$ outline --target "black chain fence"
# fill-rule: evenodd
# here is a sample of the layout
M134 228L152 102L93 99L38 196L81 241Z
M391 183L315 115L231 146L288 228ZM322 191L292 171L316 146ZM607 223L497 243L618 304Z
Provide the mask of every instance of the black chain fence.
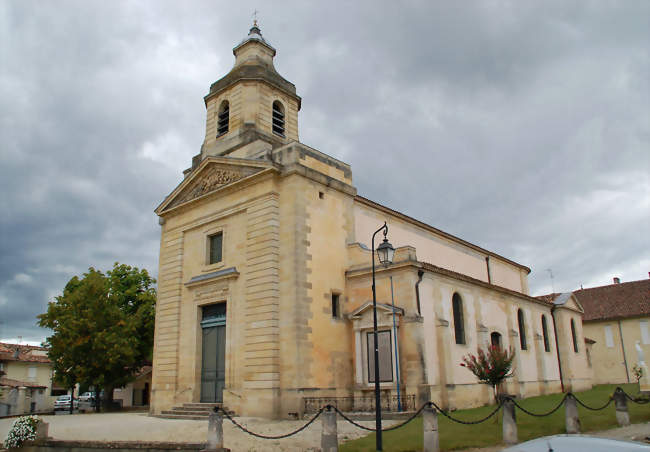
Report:
M468 421L457 418L453 416L438 406L435 402L429 401L424 404L406 420L399 424L386 428L382 429L383 432L399 429L412 421L421 414L424 409L428 407L436 410L441 414L454 422L465 425L474 425L479 424L488 420L498 413L503 407L506 401L511 401L516 408L528 415L536 417L545 417L553 414L566 402L567 398L571 397L575 399L576 403L589 410L598 411L605 409L615 400L610 396L604 405L597 407L592 407L584 403L571 392L565 394L558 404L552 410L542 413L534 413L520 405L514 398L507 396L502 398L499 404L486 416L477 420ZM258 438L276 440L290 437L299 433L308 427L326 410L329 412L334 411L343 419L356 427L367 431L376 432L377 428L367 427L355 421L349 417L335 405L328 404L321 407L312 418L299 428L291 432L281 435L264 435L252 431L237 422L227 411L220 407L215 407L214 411L223 413L224 416L238 428L244 432ZM621 388L617 386L616 391L623 393L627 400L639 404L645 404L650 403L650 398L637 397L633 397L628 394Z
M646 398L640 397L634 398L629 395L623 391L621 387L617 388L617 392L619 389L625 396L628 400L634 403L639 404L645 404L650 403L650 398Z
M423 410L430 403L425 403L424 405L405 421L397 425L382 429L382 432L386 431L395 430L404 426L416 418ZM360 424L351 419L336 407L331 406L341 417L349 423L359 428L364 430L376 432L378 430L375 428L367 427Z
M534 413L526 409L517 403L515 399L510 398L510 399L518 409L528 415L536 417L545 417L550 415L557 411L564 403L569 394L567 392L561 400L556 407L549 411L544 413Z
M488 415L478 420L471 421L467 421L455 418L442 409L436 404L433 402L429 402L433 407L446 417L452 421L460 424L469 425L473 425L481 423L486 421L492 417L502 409L504 402L505 401L501 401L497 407Z
M265 435L253 432L233 419L227 411L219 407L215 407L215 412L221 411L225 417L237 427L241 430L255 437L263 439L271 439L275 440L289 437L301 432L313 423L322 413L327 407L322 407L309 421L299 428L293 431L286 434L274 436L269 435Z
M607 407L613 402L613 398L611 396L605 404L597 408L588 406L572 394L570 394L576 401L578 404L589 410L594 411L599 411L604 409ZM569 395L568 393L567 396Z

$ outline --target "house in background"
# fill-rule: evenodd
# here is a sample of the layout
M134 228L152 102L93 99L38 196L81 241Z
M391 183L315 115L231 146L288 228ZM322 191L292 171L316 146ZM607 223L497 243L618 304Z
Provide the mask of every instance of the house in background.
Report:
M646 365L650 360L650 279L621 283L619 278L614 278L614 284L574 291L574 295L584 309L583 327L585 336L595 341L591 351L591 359L594 372L594 384L636 382L631 368L639 361L635 345L638 340L645 355Z
M122 408L133 407L144 407L149 405L152 373L152 366L145 366L136 377L134 381L122 388L118 388L114 389L113 400L121 404Z
M0 416L52 411L55 397L51 392L52 386L52 367L45 348L36 346L0 343L0 369L5 373L0 378L0 385L2 392L0 399Z

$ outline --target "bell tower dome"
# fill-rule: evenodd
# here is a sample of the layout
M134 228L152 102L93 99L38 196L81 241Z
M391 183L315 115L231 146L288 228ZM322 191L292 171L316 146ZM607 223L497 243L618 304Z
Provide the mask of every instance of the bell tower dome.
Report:
M274 67L273 60L277 52L262 36L260 29L255 21L247 36L233 49L235 64L228 74L211 85L209 94L204 97L207 112L205 140L202 147L199 161L208 156L225 156L243 158L256 158L273 149L293 141L298 141L298 112L301 106L301 99L296 93L295 85L280 76ZM193 168L199 162L193 161Z

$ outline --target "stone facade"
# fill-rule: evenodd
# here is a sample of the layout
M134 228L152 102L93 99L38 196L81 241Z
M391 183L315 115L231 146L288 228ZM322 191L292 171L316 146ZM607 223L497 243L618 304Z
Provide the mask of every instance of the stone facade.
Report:
M569 346L564 323L574 318L582 341L581 310L578 304L555 305L529 296L526 267L357 195L349 165L298 142L298 113L301 101L292 85L276 73L272 63L275 52L254 25L246 39L233 50L237 60L231 73L213 84L206 99L207 117L205 142L180 184L156 210L162 224L151 409L154 415L175 405L206 399L206 382L216 377L217 400L238 414L279 418L303 414L305 397L364 397L372 394L367 353L372 314L370 237L386 221L390 240L397 249L393 265L376 267L380 328L390 340L381 360L382 392L395 395L398 366L402 393L416 396L418 401L432 400L454 408L488 403L492 393L459 364L462 356L489 342L492 333L499 333L504 346L516 349L516 372L506 385L509 392L524 396L561 390L553 317L558 321L560 356ZM590 385L584 346L573 356L566 352L565 383L576 388ZM217 363L214 375L206 371L207 330L225 326L224 340L218 339L216 348L223 347L223 363ZM461 299L465 343L455 343L452 301L454 294ZM525 318L527 347L521 350L517 320L520 308ZM544 350L540 316L547 317L550 351ZM225 317L208 317L211 307L225 302ZM219 259L210 257L213 237L220 237ZM394 312L397 348L392 334Z

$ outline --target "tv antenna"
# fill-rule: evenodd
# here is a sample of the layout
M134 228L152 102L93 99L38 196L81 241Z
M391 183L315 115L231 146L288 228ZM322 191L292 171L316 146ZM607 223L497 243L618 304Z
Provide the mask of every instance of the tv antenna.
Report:
M546 269L546 270L549 274L551 280L552 288L552 293L555 293L554 281L554 277L553 272L551 268Z

